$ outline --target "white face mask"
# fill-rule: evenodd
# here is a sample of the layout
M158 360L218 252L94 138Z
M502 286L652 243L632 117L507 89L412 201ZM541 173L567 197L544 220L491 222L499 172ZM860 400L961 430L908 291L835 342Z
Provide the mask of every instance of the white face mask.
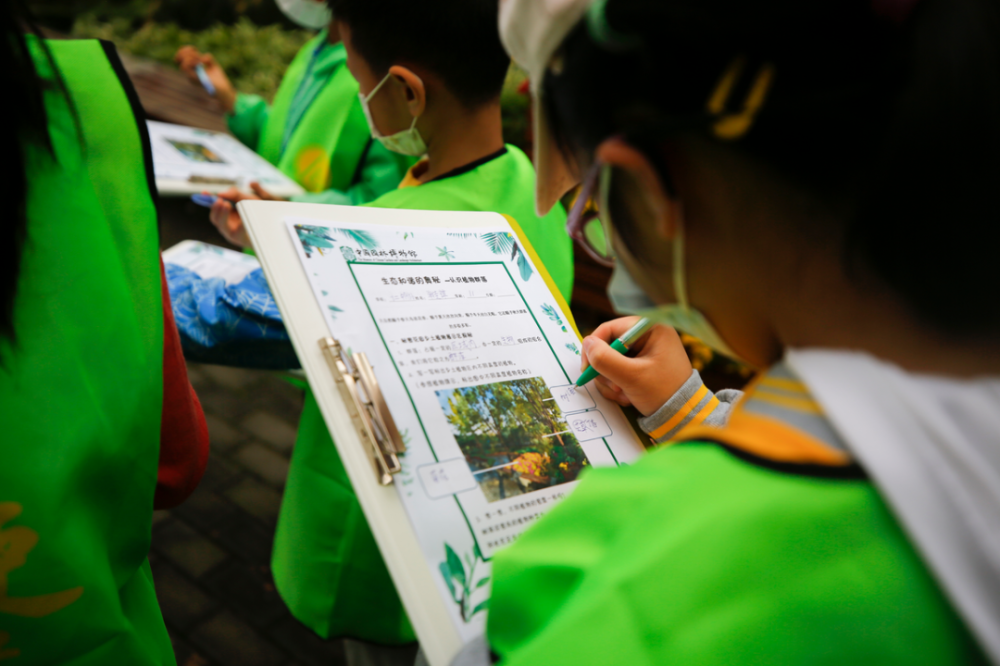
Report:
M419 117L414 117L411 125L408 129L386 136L379 131L373 120L369 106L369 101L381 88L392 75L388 73L367 96L359 92L359 99L373 138L380 142L386 149L399 154L410 156L421 156L427 152L427 146L415 125Z
M332 12L324 0L276 0L277 5L290 20L303 27L313 29L320 29L328 26L332 19Z
M712 349L731 358L740 360L739 356L733 351L703 314L690 306L687 296L683 226L678 225L676 235L672 243L673 259L673 281L674 291L678 302L673 304L657 305L634 280L620 260L616 262L607 290L612 305L617 313L643 316L655 322L673 327L699 339ZM607 193L610 179L610 168L607 177L602 173L600 211L608 211Z

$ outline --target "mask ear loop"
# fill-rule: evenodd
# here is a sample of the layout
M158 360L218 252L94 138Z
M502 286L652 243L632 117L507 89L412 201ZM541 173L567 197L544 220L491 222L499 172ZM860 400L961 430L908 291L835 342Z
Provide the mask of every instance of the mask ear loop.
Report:
M366 95L362 96L366 107L370 100L383 86L390 78L393 75L389 71L384 78ZM413 131L419 116L414 116L411 126L405 131ZM423 83L421 78L417 77L417 79ZM379 129L379 134L382 134Z
M391 76L391 72L387 72L385 76L368 94L363 96L365 102L367 103L383 86L387 82Z

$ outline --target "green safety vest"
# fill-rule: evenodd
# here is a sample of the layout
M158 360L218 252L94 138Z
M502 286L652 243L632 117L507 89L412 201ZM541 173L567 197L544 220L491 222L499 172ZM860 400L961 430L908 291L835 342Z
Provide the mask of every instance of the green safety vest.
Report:
M0 462L0 660L12 664L57 664L77 666L176 664L157 601L147 557L158 463L163 381L163 317L156 216L148 168L151 157L145 132L130 103L138 103L111 44L94 41L47 41L68 90L83 134L79 136L70 107L55 87L55 80L38 41L28 37L37 72L49 83L44 97L55 160L43 149L28 146L28 224L15 307L16 346L0 341L0 431L3 441Z
M588 470L572 494L494 559L487 633L490 645L505 666L581 666L613 664L696 664L700 666L751 664L971 665L987 663L979 648L874 487L843 447L826 443L837 437L808 393L788 388L788 379L775 391L747 391L724 428L699 427L679 433L683 441L654 451L629 467Z
M405 643L416 639L316 402L308 390L288 475L275 538L272 566L276 587L295 617L323 637L350 636L383 643ZM517 221L564 298L569 301L573 279L572 242L565 233L566 212L558 205L546 217L538 218L534 208L534 171L529 159L517 147L507 146L507 153L456 176L390 192L368 205L375 207L405 209L491 211L508 215Z
M342 43L326 45L327 35L325 29L301 49L286 71L260 135L257 152L310 192L320 192L329 189L346 190L352 183L371 137L369 129L358 99L358 85L346 66L346 51ZM308 100L303 101L299 87L308 76L310 83L326 80L326 84ZM286 133L293 102L296 107L303 103L308 105L288 137ZM321 55L313 62L318 46L322 49Z

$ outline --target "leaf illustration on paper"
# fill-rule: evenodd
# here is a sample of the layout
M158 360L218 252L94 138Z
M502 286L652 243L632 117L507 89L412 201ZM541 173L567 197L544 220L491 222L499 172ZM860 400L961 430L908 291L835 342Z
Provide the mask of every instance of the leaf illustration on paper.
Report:
M337 306L331 305L327 306L331 313L331 317L336 320L337 314L335 313L340 313L345 312Z
M505 232L487 232L482 234L482 238L490 250L495 254L504 254L516 247L512 234Z
M466 555L466 560L469 568L467 573L461 558L449 544L445 543L445 561L439 563L439 568L454 601L459 607L460 614L465 622L469 622L474 615L488 607L488 599L478 604L470 610L471 598L474 593L488 584L490 579L488 575L476 580L475 575L476 565L484 560L477 544L474 544L472 556Z
M542 311L549 319L553 321L557 324L561 326L563 323L562 319L558 311L555 307L550 305L544 302L541 306Z
M377 248L379 244L375 237L369 231L361 230L337 228L333 228L329 231L342 235L362 248L371 250Z
M580 350L576 344L574 343L566 343L566 348L574 352L575 354L580 355Z
M459 557L452 547L445 543L446 561L452 576L461 584L465 585L466 579L464 566Z
M544 314L557 325L559 326L563 332L568 332L564 324L561 314L557 308L548 304L542 303L541 308Z
M520 275L523 281L528 281L533 274L533 271L522 249L518 254L517 259L517 263Z
M331 229L312 225L295 225L295 229L307 258L310 258L313 252L318 252L322 257L324 249L331 249L334 247L333 238L330 234Z
M450 251L445 247L438 247L436 248L439 252L438 256L446 258L447 261L450 261L454 256L454 252Z

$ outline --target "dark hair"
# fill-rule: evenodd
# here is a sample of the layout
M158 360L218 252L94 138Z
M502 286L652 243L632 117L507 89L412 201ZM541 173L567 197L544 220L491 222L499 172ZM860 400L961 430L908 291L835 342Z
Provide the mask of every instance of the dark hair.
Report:
M29 183L27 176L27 146L31 144L43 147L51 153L51 145L47 127L47 118L43 98L43 86L37 75L24 33L26 27L37 34L27 9L19 0L5 0L0 11L0 41L0 65L5 73L5 84L8 99L14 102L8 105L10 126L0 134L0 154L5 155L12 168L7 177L0 179L0 198L13 214L3 215L0 224L0 338L15 343L14 310L23 248L27 233L27 203ZM48 55L43 43L43 52Z
M510 61L500 42L497 22L498 0L328 0L335 17L350 26L352 44L377 73L383 73L396 64L411 64L425 67L440 77L450 92L468 108L472 109L493 101L499 96Z
M565 152L590 156L602 140L620 133L651 157L668 187L672 187L659 147L667 136L703 136L777 170L790 184L808 193L843 222L848 275L862 266L893 288L919 317L946 333L984 335L1000 333L1000 311L992 294L1000 229L1000 202L995 195L1000 171L1000 3L987 0L607 0L602 23L590 16L574 29L561 48L561 73L548 72L544 83L552 127ZM773 65L774 76L766 99L748 132L734 139L720 138L713 128L720 117L705 107L724 74L736 62L742 69L726 105L727 114L739 110L758 73ZM633 229L615 227L631 251L637 237ZM603 104L591 103L598 84Z

